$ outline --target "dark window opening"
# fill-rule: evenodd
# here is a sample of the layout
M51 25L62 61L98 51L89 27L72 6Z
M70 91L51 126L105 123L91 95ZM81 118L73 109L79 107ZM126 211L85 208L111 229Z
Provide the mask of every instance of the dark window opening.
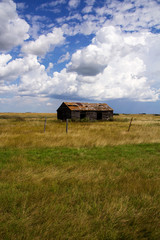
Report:
M102 120L102 112L97 112L97 120Z
M67 106L76 107L78 106L76 104L72 105L74 104L70 105Z
M85 113L80 113L80 119L82 119L86 118L86 113L84 112Z

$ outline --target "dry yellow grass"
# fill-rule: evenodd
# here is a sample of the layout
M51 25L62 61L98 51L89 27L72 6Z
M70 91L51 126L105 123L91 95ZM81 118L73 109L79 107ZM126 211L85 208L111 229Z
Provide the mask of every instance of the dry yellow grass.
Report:
M66 134L66 129L65 122L61 122L56 120L56 114L46 114L26 113L22 114L18 113L0 113L0 147L53 147L57 146L76 147L104 146L109 145L131 144L142 143L160 143L160 116L150 115L127 115L121 114L118 116L114 116L114 121L104 122L69 122L69 127L68 134ZM133 117L132 127L128 133L128 128L131 117ZM47 121L46 130L44 134L44 125L45 117L47 117Z

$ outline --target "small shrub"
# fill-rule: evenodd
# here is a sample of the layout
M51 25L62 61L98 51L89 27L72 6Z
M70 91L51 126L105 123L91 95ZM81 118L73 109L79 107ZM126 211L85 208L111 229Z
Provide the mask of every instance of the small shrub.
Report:
M90 119L86 117L87 118L80 119L81 122L89 122L90 120Z
M19 122L20 121L25 121L25 118L24 117L16 116L15 119L15 121Z

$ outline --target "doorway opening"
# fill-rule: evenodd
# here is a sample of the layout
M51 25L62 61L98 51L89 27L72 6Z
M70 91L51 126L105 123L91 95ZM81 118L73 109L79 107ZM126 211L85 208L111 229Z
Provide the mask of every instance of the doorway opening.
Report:
M87 113L83 112L81 113L80 114L80 119L82 119L86 118L86 114Z
M97 112L97 120L102 120L102 112Z

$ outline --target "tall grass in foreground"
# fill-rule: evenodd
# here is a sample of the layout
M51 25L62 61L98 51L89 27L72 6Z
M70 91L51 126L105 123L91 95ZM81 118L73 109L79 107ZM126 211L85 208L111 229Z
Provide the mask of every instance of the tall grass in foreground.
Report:
M151 143L160 142L160 116L146 115L124 115L114 116L114 121L104 122L69 122L69 127L68 134L66 134L65 127L65 122L61 122L56 120L56 114L31 114L0 114L0 147L17 147L21 148L26 147L53 147L57 146L80 147L102 146L111 145L127 144L146 143ZM133 117L133 120L131 128L129 132L127 131L131 117ZM44 126L45 116L47 116L46 132L44 134Z
M56 121L56 114L4 114L0 115L0 240L82 240L160 240L160 234L160 120L160 116L146 115L120 115L114 117L114 121L108 122L69 122L69 130L67 135L65 129L65 122ZM128 128L131 117L134 117L129 133ZM44 133L44 122L47 115L46 131Z
M160 234L160 191L159 187L160 183L159 175L160 165L160 144L147 144L143 145L132 145L124 146L84 148L62 148L44 149L37 148L27 149L0 149L0 239L5 240L70 240L77 240L81 239L90 240L118 240L122 239L133 240L159 240Z

